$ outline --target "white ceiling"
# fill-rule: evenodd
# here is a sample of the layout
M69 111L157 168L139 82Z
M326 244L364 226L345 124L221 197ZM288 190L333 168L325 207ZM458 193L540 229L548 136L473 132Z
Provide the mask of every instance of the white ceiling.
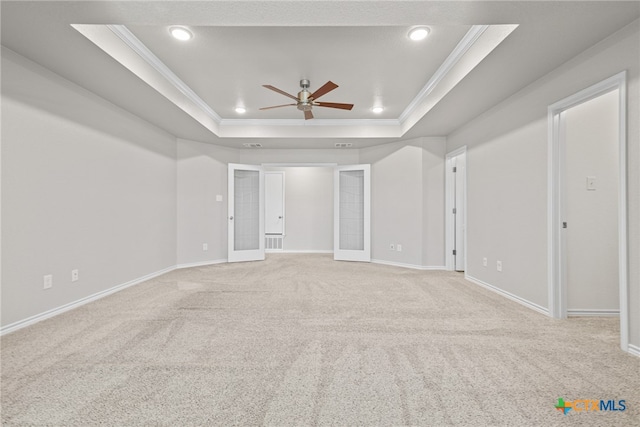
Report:
M397 118L409 104L451 52L469 29L469 25L434 27L428 38L420 42L413 42L407 38L407 28L403 26L363 27L190 27L195 36L190 42L173 41L165 26L137 26L126 27L223 118L278 119L299 119L303 116L295 107L259 111L260 107L290 103L288 98L263 88L261 84L270 84L294 95L300 90L299 81L304 78L311 80L311 92L330 79L340 87L322 98L324 102L355 103L353 110L318 109L314 112L318 118L335 119ZM379 116L369 110L376 103L384 104L385 111ZM237 103L246 106L248 112L240 117L234 110Z
M2 44L176 136L233 147L259 140L267 148L332 148L335 142L351 142L356 148L414 136L444 136L640 16L640 2L511 2L353 1L331 2L299 1L218 1L198 2L185 0L148 2L9 2L1 2ZM263 111L257 108L293 101L261 86L268 83L295 95L301 78L311 79L311 92L329 79L341 86L323 97L321 101L355 103L353 111L314 108L316 120L305 122L295 106ZM104 39L106 25L121 25L205 104L195 105L150 70L131 49ZM490 25L484 38L467 46L468 50L455 66L416 104L415 99L434 79L468 32L481 25ZM188 25L196 36L190 42L179 42L170 38L167 27L172 24ZM433 33L423 42L412 42L405 37L409 27L420 24L430 25ZM386 107L382 115L374 115L369 109L378 102ZM233 109L241 103L249 111L241 117ZM85 35L92 33L91 41L70 25L79 26Z

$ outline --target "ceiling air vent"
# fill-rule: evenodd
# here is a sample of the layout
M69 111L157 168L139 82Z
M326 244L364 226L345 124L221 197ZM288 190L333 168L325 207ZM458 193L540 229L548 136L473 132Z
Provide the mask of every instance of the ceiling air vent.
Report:
M262 144L260 143L243 143L243 146L247 148L262 148Z
M335 143L335 147L338 148L348 148L352 147L352 143Z

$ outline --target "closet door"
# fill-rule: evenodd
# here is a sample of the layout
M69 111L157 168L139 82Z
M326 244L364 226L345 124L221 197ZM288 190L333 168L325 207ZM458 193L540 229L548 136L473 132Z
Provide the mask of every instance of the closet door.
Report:
M264 233L264 174L263 167L252 165L229 164L228 175L228 262L265 260Z
M370 165L337 166L334 173L334 260L370 262Z
M265 172L265 233L268 235L285 235L284 215L284 211L285 201L284 197L285 181L285 172L278 171L274 172Z

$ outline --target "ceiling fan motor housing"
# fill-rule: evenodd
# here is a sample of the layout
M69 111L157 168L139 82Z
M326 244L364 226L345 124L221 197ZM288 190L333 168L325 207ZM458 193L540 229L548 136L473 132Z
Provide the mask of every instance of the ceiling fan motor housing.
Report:
M309 100L310 93L307 88L310 86L310 81L306 79L300 80L300 85L302 89L298 94L298 98L297 109L304 111L310 111L312 108L312 104L310 98Z

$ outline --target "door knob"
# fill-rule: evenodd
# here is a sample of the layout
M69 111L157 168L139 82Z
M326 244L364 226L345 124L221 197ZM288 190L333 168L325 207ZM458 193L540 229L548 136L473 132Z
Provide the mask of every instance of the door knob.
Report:
M229 219L232 220L233 220L233 216L230 216Z
M284 217L280 216L279 215L278 219L282 219Z

